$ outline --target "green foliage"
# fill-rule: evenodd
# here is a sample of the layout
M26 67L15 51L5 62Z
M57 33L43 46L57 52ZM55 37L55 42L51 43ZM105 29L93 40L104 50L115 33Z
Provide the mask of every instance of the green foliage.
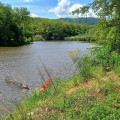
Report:
M103 104L97 103L93 103L93 104L92 108L88 110L87 108L86 110L81 112L81 117L82 117L87 120L110 120L114 119L115 120L119 120L120 115L119 111L116 110L111 108L112 107L104 106Z
M113 68L119 67L120 65L120 57L119 53L115 51L111 51L111 48L107 47L103 48L99 48L98 50L95 50L95 62L94 60L95 63L100 65L104 70L108 71L112 69Z
M79 71L80 75L86 80L87 79L93 78L94 76L93 72L94 66L93 68L94 64L92 60L90 55L86 55L84 56L83 56L79 58L78 58L75 60L76 66Z
M34 31L34 33L32 34L38 35L42 35L45 40L63 40L64 38L65 37L77 35L81 33L83 33L87 32L90 27L91 26L82 25L74 23L69 23L58 20L43 19L41 18L32 18L33 20L32 19L32 24Z
M101 1L97 0L93 0L95 1L90 4L86 5L85 5L82 7L81 7L78 9L74 11L73 10L73 14L77 14L75 13L79 14L79 13L83 14L88 13L91 8L95 13L101 17L105 18L106 17L112 15L113 17L113 11L115 15L115 16L119 18L120 16L120 9L119 11L120 5L120 1L118 0L99 0Z
M69 37L65 37L64 40L77 41L95 41L94 37L93 39L91 35L86 33L87 34L81 34L74 36Z
M29 30L30 32L30 28L28 31L29 22L28 21L30 20L29 13L26 8L19 8L21 9L16 8L13 10L10 5L5 5L1 3L0 4L0 46L15 46L22 45L28 43L29 43L27 39L31 36Z
M92 36L98 43L103 44L103 46L108 46L111 50L115 51L116 50L120 50L120 37L119 28L115 26L107 27L107 26L104 22L103 24L96 27L95 30L95 31Z
M66 37L65 36L64 40L77 41L96 41L96 40L93 36L93 35L95 31L95 28L97 27L91 26L86 26L87 30L86 31L74 36Z
M35 35L33 39L33 41L45 41L45 39L40 35Z
M66 22L78 23L80 24L91 25L97 25L98 23L98 19L93 17L90 17L86 18L62 18L58 19Z
M80 74L84 79L84 80L92 78L96 77L95 76L94 71L95 73L96 69L98 66L102 68L103 72L100 74L103 76L107 74L105 73L112 70L112 69L116 70L117 73L119 73L120 67L120 56L118 52L116 51L110 51L112 50L108 47L104 47L106 48L99 47L101 48L93 48L93 50L92 50L90 55L88 55L82 56L74 60L75 63L78 70Z
M78 13L84 14L89 13L90 8L91 9L101 18L99 22L99 26L97 26L94 35L93 33L93 38L99 42L100 43L104 44L106 47L106 45L110 47L111 50L116 51L114 50L119 50L120 53L120 8L119 10L120 6L120 1L118 0L94 0L94 2L90 4L86 5L85 5L74 11L73 10L73 14L80 14Z

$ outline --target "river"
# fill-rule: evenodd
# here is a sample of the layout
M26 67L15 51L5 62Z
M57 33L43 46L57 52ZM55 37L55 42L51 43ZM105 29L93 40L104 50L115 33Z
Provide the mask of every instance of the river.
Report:
M94 46L93 44L80 42L70 41L52 41L48 42L35 42L32 44L19 47L0 47L0 111L7 111L5 107L5 106L10 105L17 101L19 101L22 97L24 95L28 94L36 88L41 86L42 83L41 78L38 73L38 67L36 66L39 66L41 72L46 80L49 78L45 72L43 65L41 63L40 59L42 60L50 74L53 79L56 77L60 77L65 78L69 77L72 73L74 69L73 67L73 63L68 54L68 51L74 50L78 48L79 49L84 52L88 52L87 48L90 48ZM8 84L5 80L7 75L13 75L15 80L21 83L21 82L25 81L29 87L31 89L29 90L17 88L16 84Z

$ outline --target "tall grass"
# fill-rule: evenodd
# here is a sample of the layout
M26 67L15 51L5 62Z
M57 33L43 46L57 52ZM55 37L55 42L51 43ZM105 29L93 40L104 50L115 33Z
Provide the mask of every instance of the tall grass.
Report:
M90 52L92 53L79 57L76 59L74 61L79 72L84 79L88 79L96 77L95 76L94 72L95 74L95 72L98 68L98 67L102 68L103 72L107 72L113 70L114 70L118 73L120 73L120 56L118 52L116 51L112 51L108 48L110 47L107 47L103 48L96 48Z

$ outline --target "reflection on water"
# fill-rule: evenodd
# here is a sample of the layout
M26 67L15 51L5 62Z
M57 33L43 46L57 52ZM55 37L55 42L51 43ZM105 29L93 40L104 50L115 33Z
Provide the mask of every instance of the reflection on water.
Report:
M72 61L69 57L67 53L69 51L74 50L78 48L83 51L85 52L88 50L85 48L89 48L94 46L88 43L75 42L71 41L61 42L62 41L59 42L34 42L33 44L20 47L0 47L0 101L4 101L8 104L12 103L9 101L20 100L21 98L21 93L24 94L28 94L28 90L22 89L18 89L12 85L8 85L5 81L5 79L8 74L12 74L14 73L18 74L25 80L27 84L31 89L32 90L38 87L42 84L41 79L39 76L37 66L39 65L41 71L45 78L46 79L48 79L48 77L44 71L44 69L39 59L40 57L44 63L49 71L52 77L67 77L72 73L73 69ZM20 80L16 78L19 83ZM1 107L1 103L0 105Z

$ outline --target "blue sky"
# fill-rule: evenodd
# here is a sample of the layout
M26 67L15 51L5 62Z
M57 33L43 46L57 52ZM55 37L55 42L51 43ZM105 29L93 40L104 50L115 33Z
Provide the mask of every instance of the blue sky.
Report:
M68 17L81 17L81 15L74 15L74 16L70 14L72 11L86 4L93 2L93 0L0 0L1 2L6 4L10 4L13 8L16 7L20 8L21 7L25 7L30 11L31 15L31 16L35 17L48 18L53 19ZM92 11L91 9L91 13L94 18L95 16L95 15Z

